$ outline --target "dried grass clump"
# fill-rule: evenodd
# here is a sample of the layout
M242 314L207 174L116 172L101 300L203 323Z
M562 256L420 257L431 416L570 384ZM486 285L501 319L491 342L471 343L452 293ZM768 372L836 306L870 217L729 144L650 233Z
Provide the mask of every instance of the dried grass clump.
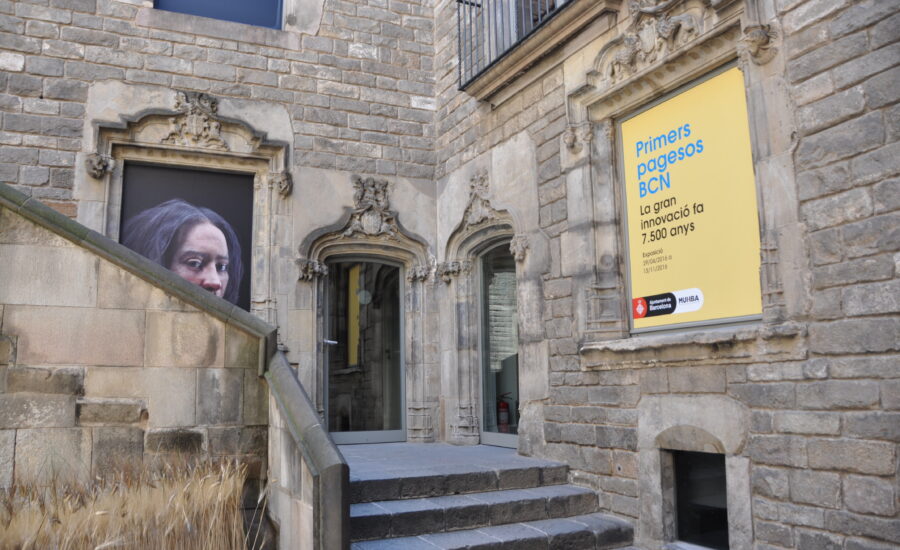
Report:
M47 484L18 485L0 492L0 549L21 550L53 549L57 550L168 549L201 550L234 550L246 548L242 521L241 495L246 475L246 466L230 462L222 463L177 461L156 470L120 471L90 484L55 482Z

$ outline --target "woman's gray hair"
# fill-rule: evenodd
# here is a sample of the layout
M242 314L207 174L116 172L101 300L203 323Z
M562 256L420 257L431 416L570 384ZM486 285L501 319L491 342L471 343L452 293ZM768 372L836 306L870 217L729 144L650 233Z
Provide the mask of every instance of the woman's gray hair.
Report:
M172 199L144 211L127 221L122 232L121 244L167 268L171 265L174 254L181 246L188 231L195 226L202 223L210 223L222 231L227 244L229 260L227 267L229 278L223 297L233 304L237 303L243 271L240 244L236 234L229 223L217 213L207 208L193 205L181 199Z

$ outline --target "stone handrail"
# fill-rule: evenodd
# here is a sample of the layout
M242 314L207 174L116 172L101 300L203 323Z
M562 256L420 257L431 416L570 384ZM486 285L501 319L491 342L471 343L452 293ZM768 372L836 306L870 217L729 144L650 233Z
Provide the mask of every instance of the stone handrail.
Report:
M282 466L282 471L291 471L291 479L278 479L278 472L271 472L271 491L283 493L290 504L287 510L278 509L281 495L270 495L273 511L279 517L283 530L286 522L295 533L281 535L282 542L288 541L291 548L314 548L318 550L341 550L349 548L349 466L331 438L320 417L283 353L279 351L272 357L265 375L274 404L270 406L270 453L280 453L278 457L270 457L270 464L278 464L286 460L291 462L289 470ZM305 527L311 527L313 532L300 532ZM297 517L298 511L307 517Z
M181 300L240 330L259 338L258 372L262 375L270 358L276 351L276 329L249 312L218 297L196 285L185 280L168 269L148 259L113 240L69 218L6 184L0 183L0 206L15 212L34 223L86 249Z
M290 531L289 544L282 547L340 550L349 548L349 467L330 437L313 405L297 379L284 354L276 349L276 328L248 312L227 302L109 238L80 224L6 184L0 183L0 207L11 211L110 262L177 298L218 319L259 339L258 372L264 374L269 386L270 450L269 462L273 488L287 497L287 510L276 510L277 499L272 499L272 512L282 512L280 524L284 530ZM285 455L291 464L283 464Z

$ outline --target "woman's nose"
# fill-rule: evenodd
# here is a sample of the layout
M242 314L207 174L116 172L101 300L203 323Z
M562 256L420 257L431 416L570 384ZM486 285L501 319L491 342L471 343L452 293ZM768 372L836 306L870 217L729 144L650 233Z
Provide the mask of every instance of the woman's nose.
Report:
M200 284L201 287L212 292L218 292L222 287L221 278L217 270L215 265L209 265L202 273Z

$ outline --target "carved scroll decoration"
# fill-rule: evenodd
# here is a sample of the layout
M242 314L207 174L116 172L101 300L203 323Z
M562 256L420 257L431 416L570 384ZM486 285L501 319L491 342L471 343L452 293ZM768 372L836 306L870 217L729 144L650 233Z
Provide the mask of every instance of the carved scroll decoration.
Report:
M763 65L771 61L776 56L778 49L775 45L775 41L778 36L777 30L771 25L752 25L746 27L742 39L742 51L754 64Z
M695 9L676 14L672 13L678 5L686 3L685 0L633 0L628 4L631 21L626 32L613 40L603 49L595 62L594 70L587 75L590 84L601 89L608 88L655 64L702 33L701 23L703 19L702 14Z
M395 213L389 209L389 182L385 180L377 180L371 177L365 178L354 174L352 181L355 189L354 198L354 209L347 228L343 233L344 238L359 233L372 237L379 236L390 238L397 238L398 227L395 218Z
M429 277L431 273L431 267L427 265L417 265L410 268L407 273L407 280L410 282L422 281L426 281Z
M311 281L328 274L328 268L326 264L313 260L303 258L295 260L299 268L299 275L298 280L303 281Z
M525 259L529 246L529 240L527 236L519 234L513 237L510 242L510 251L516 262L521 263Z
M85 159L85 165L88 172L94 179L100 179L112 171L113 161L110 157L96 153L88 155Z
M469 199L463 218L466 226L471 227L477 226L489 221L496 220L498 217L496 210L491 206L489 197L490 191L489 186L489 182L487 173L482 171L475 174L470 180Z
M285 198L292 193L293 185L291 174L287 172L280 173L271 174L269 178L271 184L282 198Z
M449 284L453 278L461 274L468 273L471 269L471 263L468 261L451 261L447 262L438 263L436 270L436 276L441 278L444 283Z
M572 124L568 125L563 135L563 142L567 148L574 153L580 152L593 141L593 125L590 121L578 125Z
M228 148L220 133L222 124L217 119L218 100L213 97L203 93L178 91L176 95L175 110L183 114L168 119L172 128L169 134L161 140L163 144L193 147L198 147L227 152Z

